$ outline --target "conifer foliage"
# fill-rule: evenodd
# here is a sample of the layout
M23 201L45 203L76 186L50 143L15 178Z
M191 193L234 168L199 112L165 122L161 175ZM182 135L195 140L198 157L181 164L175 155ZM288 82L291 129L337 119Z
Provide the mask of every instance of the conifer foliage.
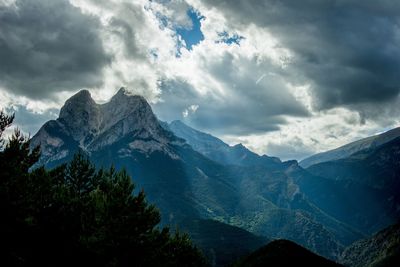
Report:
M147 203L143 191L136 193L130 176L124 171L117 171L113 168L97 170L83 154L76 154L71 162L51 170L40 167L33 167L41 155L38 148L30 150L29 141L17 129L7 143L1 142L0 159L0 208L2 215L0 220L1 266L154 266L206 266L205 260L197 248L193 246L187 235L176 232L171 234L168 228L159 229L160 214L155 207ZM0 111L0 141L4 131L12 122L14 117Z

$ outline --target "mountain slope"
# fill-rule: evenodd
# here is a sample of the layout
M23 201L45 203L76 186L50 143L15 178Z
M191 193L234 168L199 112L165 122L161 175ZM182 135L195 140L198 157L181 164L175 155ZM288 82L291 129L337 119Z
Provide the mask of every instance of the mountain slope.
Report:
M307 197L311 202L316 204L320 209L338 220L367 235L379 230L394 222L392 216L385 216L385 212L388 208L380 191L350 180L334 180L312 174L298 166L293 166L285 172L297 183L300 189Z
M301 244L306 244L307 247L324 255L331 251L330 257L334 258L334 250L340 251L340 245L335 244L337 240L344 245L349 244L362 237L362 233L332 217L319 209L318 202L311 203L297 183L285 170L293 164L297 165L297 162L287 162L283 163L271 157L257 155L241 145L231 147L216 137L196 130L179 121L174 121L166 128L172 130L176 135L185 139L197 151L223 164L234 164L242 167L235 170L239 177L246 177L238 182L236 186L242 194L241 203L247 203L241 206L244 212L236 215L231 219L230 223L273 238L286 238ZM324 248L317 245L317 238L310 242L312 229L317 228L319 224L325 226L319 229L325 239ZM256 203L261 200L271 201L266 211L261 212L252 210L248 203ZM295 229L303 229L298 232L290 226L294 224L301 226ZM242 154L238 156L237 147L241 147ZM305 172L300 175L301 177L310 175ZM308 179L303 179L307 187ZM276 218L285 218L284 220Z
M292 242L285 240L276 240L263 247L254 252L240 261L234 266L239 267L251 267L274 266L335 266L341 266L341 265L317 255L298 245Z
M366 223L367 232L374 232L396 222L400 217L400 137L377 147L366 149L353 154L347 158L343 159L316 164L306 169L315 175L324 177L333 181L337 184L345 184L352 185L359 188L355 190L363 189L363 194L359 195L364 201L357 200L361 204L369 204L364 206L366 213L369 213L369 217L359 218Z
M252 166L257 165L262 165L266 167L277 168L281 167L281 162L279 158L265 156L267 155L260 156L251 151L241 144L238 144L234 146L230 146L219 139L209 134L197 130L190 127L179 120L176 120L163 127L165 127L170 130L177 136L186 140L192 148L207 157L219 163L227 165Z
M316 154L309 157L303 160L299 163L303 168L307 168L315 164L330 161L341 159L348 157L353 154L366 149L372 149L384 144L400 136L400 127L399 127L381 134L369 137L353 142L332 150Z
M244 256L248 255L253 251L268 243L267 239L253 234L238 227L231 226L217 221L200 219L195 219L191 220L186 220L179 222L179 229L189 233L194 244L200 248L208 259L212 266L226 266Z
M339 261L348 266L354 267L369 266L397 266L400 261L400 224L396 224L385 229L379 232L373 236L367 239L356 242L347 248L346 248Z
M184 139L197 151L223 164L234 164L242 167L233 168L240 178L237 182L236 186L242 194L242 210L247 211L232 218L232 223L270 237L284 237L306 245L308 237L304 239L302 233L290 228L291 224L296 223L306 229L316 227L315 221L325 226L322 231L334 233L334 238L326 236L327 240L337 239L341 244L349 244L363 236L352 228L338 221L319 209L318 202L311 203L298 184L299 180L297 176L290 177L293 172L286 172L293 165L302 170L295 161L282 163L279 159L257 155L241 145L231 147L219 139L209 134L203 133L190 127L179 121L174 121L166 128L172 130L176 135ZM258 211L250 212L252 203L257 203L261 199L270 201L268 210L261 213ZM308 179L301 179L301 185L305 184L307 189L312 187L307 185ZM299 176L303 178L309 176L308 172L302 171ZM329 247L331 242L327 241L324 246ZM277 221L280 216L287 219ZM238 146L243 153L238 154Z
M47 122L31 140L32 146L41 145L42 152L41 163L51 167L69 160L75 152L80 151L87 154L99 166L108 166L112 164L119 168L125 168L133 177L139 188L145 188L148 195L148 199L159 206L166 222L173 221L183 216L196 217L206 209L198 205L204 199L199 200L202 196L193 194L191 182L202 175L194 166L190 166L182 161L180 154L185 152L193 157L217 170L219 166L192 150L183 141L161 127L146 100L139 96L130 95L122 88L109 102L101 105L94 103L88 91L81 91L69 99L63 107L57 120ZM214 179L209 181L214 188L224 191L226 196L235 195L235 190L226 183ZM215 195L210 192L209 198L218 198L221 194ZM218 205L219 212L224 213L222 205ZM214 205L211 201L204 200L210 207Z
M232 161L226 162L208 157L194 150L192 145L161 126L144 97L131 95L122 88L109 102L101 105L94 102L88 91L82 91L69 99L61 110L59 119L46 123L32 139L31 145L41 145L42 151L41 163L51 167L67 161L78 151L86 154L98 166L108 166L113 165L118 169L125 168L133 178L138 190L143 188L149 201L159 206L164 224L175 224L186 219L213 219L243 228L255 234L269 237L290 239L326 257L335 258L340 254L342 247L362 237L359 233L322 211L303 194L293 178L284 173L290 165L273 158L259 156L242 146L228 148L226 154Z

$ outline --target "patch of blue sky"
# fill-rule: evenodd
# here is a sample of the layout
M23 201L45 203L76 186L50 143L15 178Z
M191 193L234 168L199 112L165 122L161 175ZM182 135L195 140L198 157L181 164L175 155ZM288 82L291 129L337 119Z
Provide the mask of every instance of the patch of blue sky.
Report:
M215 42L220 43L222 42L228 44L228 45L233 44L240 45L241 40L245 39L244 37L237 34L232 34L232 35L225 31L218 33L218 36L221 38Z
M204 40L204 36L202 32L201 31L201 22L205 17L201 15L201 14L193 9L188 9L187 13L192 22L192 27L190 28L179 27L176 29L176 33L180 36L185 43L188 50L192 50L192 47L197 44Z

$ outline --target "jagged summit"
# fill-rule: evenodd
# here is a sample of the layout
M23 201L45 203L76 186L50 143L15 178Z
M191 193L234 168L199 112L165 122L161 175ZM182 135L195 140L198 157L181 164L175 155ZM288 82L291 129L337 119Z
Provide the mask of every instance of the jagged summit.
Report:
M89 91L87 90L81 90L67 100L62 108L61 108L59 116L61 118L67 117L74 113L85 111L86 111L96 105L95 101L93 100Z
M145 128L154 128L157 120L150 106L145 99L141 96L131 94L123 87L106 103L102 104L98 104L93 100L89 91L85 90L80 91L67 100L65 104L61 109L59 119L61 120L74 130L74 139L79 140L86 134L96 135L108 130L122 121L124 135L132 129Z
M32 145L41 145L43 154L55 154L54 150L61 150L60 154L65 155L73 152L61 149L65 145L65 140L62 140L57 137L61 132L72 143L76 143L78 147L90 153L96 151L112 144L124 138L132 141L129 144L129 149L138 149L145 153L149 153L153 151L162 151L170 153L166 147L168 143L174 141L173 136L161 127L158 121L146 99L141 96L132 94L122 87L107 103L101 104L96 103L92 98L89 90L81 90L66 101L60 112L59 119L46 123L32 139Z
M101 106L102 111L106 118L109 117L108 120L120 120L126 118L130 116L141 116L141 119L151 119L153 124L154 124L157 119L155 117L150 106L144 97L137 95L130 94L125 88L121 88L111 99L110 101L102 105ZM138 121L140 121L138 117Z
M241 143L239 143L233 146L233 147L237 149L246 149L246 147Z
M90 91L86 89L83 89L81 90L77 93L70 98L90 98L91 100L91 95Z
M72 134L73 132L73 138L78 141L83 140L88 134L92 135L96 134L99 130L100 118L101 116L99 107L92 98L89 91L85 90L81 90L70 98L66 102L60 111L59 119L58 120L69 129Z
M139 100L144 101L147 103L146 99L142 96L140 95L134 94L128 90L124 87L121 87L117 92L111 99L110 101L113 101L113 99L119 99L117 100L126 99L135 99Z
M116 95L121 94L125 94L125 95L129 93L129 92L125 87L121 87L118 91Z

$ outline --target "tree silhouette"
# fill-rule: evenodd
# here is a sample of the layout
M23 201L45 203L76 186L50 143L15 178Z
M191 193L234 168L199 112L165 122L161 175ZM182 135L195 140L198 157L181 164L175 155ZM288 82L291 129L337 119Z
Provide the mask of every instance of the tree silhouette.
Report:
M171 234L168 228L158 228L160 214L155 206L147 204L144 191L136 192L130 176L123 170L117 172L114 168L97 170L83 154L76 154L71 162L51 170L35 166L40 156L39 148L30 149L29 140L16 130L0 153L0 205L2 216L0 221L1 253L0 262L7 266L69 266L73 265L100 266L206 266L205 260L197 248L193 246L188 236L177 231ZM0 138L7 127L12 123L13 117L0 112Z

